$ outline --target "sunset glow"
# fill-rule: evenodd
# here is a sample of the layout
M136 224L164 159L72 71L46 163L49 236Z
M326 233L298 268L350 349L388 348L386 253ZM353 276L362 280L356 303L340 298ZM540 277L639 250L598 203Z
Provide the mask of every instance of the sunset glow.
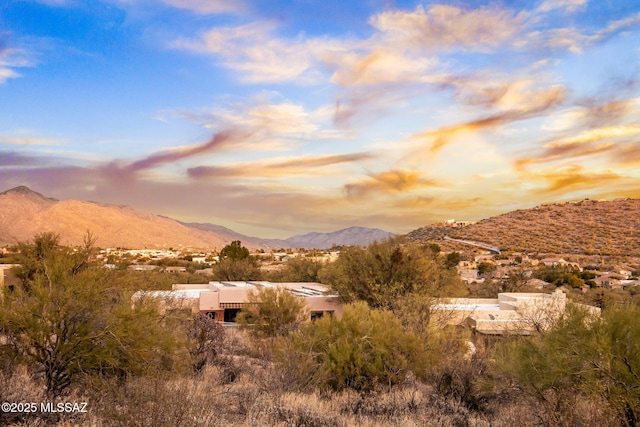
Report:
M0 192L22 184L49 197L122 204L185 221L216 223L245 234L280 238L311 231L331 231L354 225L376 227L400 234L445 219L474 220L554 201L640 197L640 2L579 0L427 2L378 0L354 2L187 0L22 0L0 5Z

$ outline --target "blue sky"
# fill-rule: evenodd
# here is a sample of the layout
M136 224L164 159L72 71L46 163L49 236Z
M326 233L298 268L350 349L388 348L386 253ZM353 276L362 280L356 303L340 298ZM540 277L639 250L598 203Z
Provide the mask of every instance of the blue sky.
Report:
M640 5L635 1L560 0L419 2L383 0L343 1L95 0L13 1L0 5L0 190L24 184L50 197L123 204L186 221L218 223L247 234L278 238L309 231L330 231L353 225L380 227L399 234L444 219L474 220L551 201L640 197Z

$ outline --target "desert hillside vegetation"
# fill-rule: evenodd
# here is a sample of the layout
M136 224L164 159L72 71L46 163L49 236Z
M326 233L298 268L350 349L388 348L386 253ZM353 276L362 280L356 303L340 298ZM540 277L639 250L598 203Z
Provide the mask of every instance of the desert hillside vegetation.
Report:
M461 228L451 227L445 224L435 224L412 231L406 236L410 241L426 243L431 242L441 244L445 235L454 238L486 242L497 246L504 251L513 251L529 253L636 256L640 256L640 199L619 199L611 201L595 201L587 199L575 202L547 204L530 209L518 210L483 220Z

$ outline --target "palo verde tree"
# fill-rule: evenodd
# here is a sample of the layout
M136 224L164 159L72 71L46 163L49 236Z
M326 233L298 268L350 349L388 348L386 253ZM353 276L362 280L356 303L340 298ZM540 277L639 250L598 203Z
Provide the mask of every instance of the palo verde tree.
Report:
M108 271L94 261L93 239L89 234L80 248L71 248L60 245L58 236L50 233L35 236L33 242L19 244L21 265L17 270L22 282L12 289L3 290L0 314L0 330L21 360L35 374L43 376L49 393L56 397L82 378L118 375L141 374L150 369L156 371L169 368L171 357L178 345L178 338L168 330L161 332L158 316L149 306L133 310L130 300L112 286Z
M544 409L547 423L555 425L576 425L575 419L583 415L575 410L576 399L589 399L606 404L617 417L621 426L636 426L640 424L640 327L637 321L640 311L636 305L624 305L603 312L601 317L596 318L588 312L578 307L569 306L566 314L560 318L552 329L536 336L504 343L497 348L495 359L500 370L515 380L523 390L538 400Z
M345 302L364 301L374 308L394 309L394 301L408 294L416 293L432 296L457 296L464 291L459 278L454 270L447 269L429 248L412 244L404 244L400 239L391 239L386 241L373 243L365 249L358 247L349 247L342 251L337 261L326 266L319 274L321 281L331 286Z

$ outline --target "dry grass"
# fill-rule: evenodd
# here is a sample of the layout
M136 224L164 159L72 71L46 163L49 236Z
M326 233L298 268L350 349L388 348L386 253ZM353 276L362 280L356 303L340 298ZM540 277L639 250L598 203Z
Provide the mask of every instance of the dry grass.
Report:
M230 385L221 380L222 368L208 366L202 376L169 379L131 378L122 383L104 384L100 387L74 391L60 401L89 401L88 414L34 414L18 416L0 414L0 425L15 426L101 426L166 427L223 425L228 426L288 426L327 427L429 426L448 427L530 426L545 425L541 409L524 397L496 403L490 412L476 412L467 408L457 400L441 396L425 383L413 381L377 393L361 394L350 390L337 393L302 393L283 390L275 382L272 389L265 389L264 385L272 373L268 370L248 363L239 378ZM42 389L22 370L2 379L5 385L1 397L5 401L47 401ZM606 425L611 419L601 407L590 402L580 402L576 411L584 415L573 419L576 426Z
M359 393L350 389L340 392L300 391L267 360L256 356L256 350L240 331L227 331L218 358L196 375L149 378L112 379L102 383L77 385L69 394L60 398L61 402L88 402L88 414L0 414L0 425L15 426L51 426L180 427L220 425L233 426L377 427L381 426L500 427L545 425L544 408L528 396L504 391L486 393L465 388L463 393L444 393L436 387L411 377L404 383L369 393ZM10 373L0 371L0 402L49 402L41 383L32 379L23 368ZM578 399L571 416L574 426L610 425L613 419L606 411L606 403ZM466 372L471 380L485 376L481 370L471 369L459 360L456 364L457 371ZM471 404L463 396L467 391L488 397L481 408Z

